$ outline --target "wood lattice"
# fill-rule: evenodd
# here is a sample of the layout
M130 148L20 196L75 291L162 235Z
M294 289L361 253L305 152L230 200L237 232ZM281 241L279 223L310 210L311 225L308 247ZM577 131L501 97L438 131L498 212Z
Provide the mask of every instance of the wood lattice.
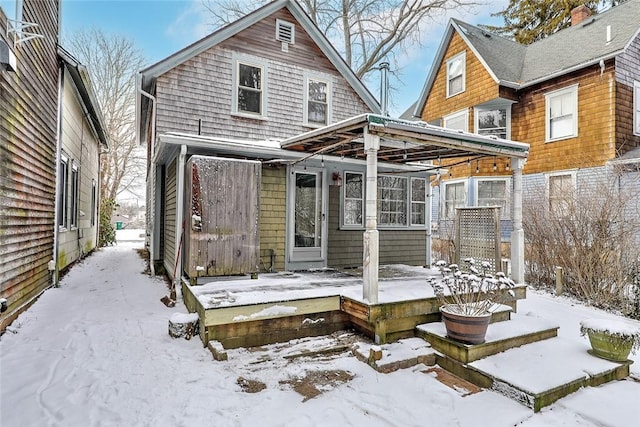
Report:
M455 225L456 263L460 264L462 259L473 258L478 266L483 261L488 262L491 266L491 272L494 273L501 270L501 247L500 224L500 207L475 207L471 208L456 208Z

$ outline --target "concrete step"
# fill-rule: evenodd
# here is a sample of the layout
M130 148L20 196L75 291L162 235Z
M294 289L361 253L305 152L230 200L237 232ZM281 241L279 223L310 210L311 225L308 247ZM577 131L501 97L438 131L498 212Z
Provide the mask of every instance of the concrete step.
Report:
M487 332L485 343L476 345L465 344L449 339L446 335L446 330L443 322L438 322L423 324L416 327L415 335L424 339L437 351L458 362L467 363L517 347L557 336L558 325L536 318L514 314L512 320L493 323L489 325Z

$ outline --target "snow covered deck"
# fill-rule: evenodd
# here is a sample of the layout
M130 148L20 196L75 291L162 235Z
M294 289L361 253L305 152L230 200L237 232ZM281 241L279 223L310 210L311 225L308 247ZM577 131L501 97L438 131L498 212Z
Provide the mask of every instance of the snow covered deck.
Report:
M199 314L201 323L200 336L205 345L212 340L220 341L226 348L261 345L300 337L327 334L344 328L354 328L380 343L413 336L416 325L439 320L439 303L426 279L440 274L438 270L400 265L380 267L379 295L377 304L371 304L362 296L362 278L356 273L352 274L330 270L306 272L264 274L255 279L243 278L223 279L196 286L183 282L183 298L188 309ZM526 298L526 286L521 286L516 289L516 299Z

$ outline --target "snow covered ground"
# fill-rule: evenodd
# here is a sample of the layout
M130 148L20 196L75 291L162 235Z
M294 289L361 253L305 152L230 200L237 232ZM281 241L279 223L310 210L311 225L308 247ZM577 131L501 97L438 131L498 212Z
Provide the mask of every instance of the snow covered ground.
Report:
M534 415L531 410L490 390L468 395L443 385L421 365L387 374L378 373L346 352L315 357L281 357L297 345L320 349L330 338L318 338L291 344L268 346L259 351L231 350L227 362L216 362L196 337L190 341L170 338L167 331L169 317L174 313L186 311L180 303L174 308L167 308L159 301L167 292L165 282L142 274L144 266L135 249L143 246L138 230L118 230L118 245L101 250L74 267L63 279L59 288L49 290L24 314L18 318L0 340L0 423L3 427L44 426L473 426L629 426L637 422L640 403L640 382L627 380L581 390ZM579 336L579 322L587 317L616 318L610 314L537 292L529 292L528 299L519 303L519 314L546 318L561 325L559 335L570 344L588 349L586 339ZM316 370L334 378L318 388L319 395L307 399L295 390L299 379ZM639 354L635 354L631 374L640 378ZM253 389L246 384L261 385Z

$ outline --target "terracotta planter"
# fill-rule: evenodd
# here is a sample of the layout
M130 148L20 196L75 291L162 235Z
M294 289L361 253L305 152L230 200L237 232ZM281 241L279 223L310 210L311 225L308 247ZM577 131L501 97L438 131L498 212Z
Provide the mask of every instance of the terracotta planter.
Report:
M480 344L484 342L486 333L491 317L491 313L473 316L469 315L463 315L452 312L448 305L444 305L440 309L447 333L448 338L467 344Z
M634 342L628 339L624 339L618 335L611 334L603 331L595 331L589 330L587 332L592 348L591 354L609 360L619 362L623 362L627 360Z

